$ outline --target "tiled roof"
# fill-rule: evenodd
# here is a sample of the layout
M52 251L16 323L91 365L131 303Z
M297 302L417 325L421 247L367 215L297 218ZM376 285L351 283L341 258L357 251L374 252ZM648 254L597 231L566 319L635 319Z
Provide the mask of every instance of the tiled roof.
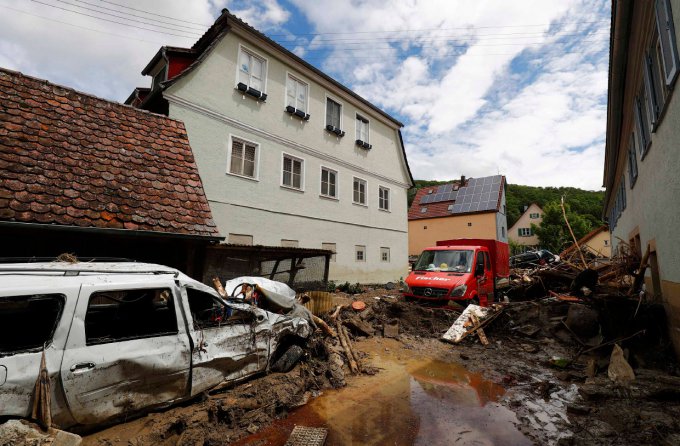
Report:
M428 195L430 190L436 190L438 186L433 186L429 187L425 187L418 190L410 207L408 213L408 220L417 219L451 216L451 212L448 208L449 206L454 204L456 200L445 201L423 205L420 204L420 201L423 196ZM426 211L422 213L422 209L426 209Z
M0 68L0 221L69 225L73 226L152 231L214 237L219 235L215 226L183 123L168 118L98 98L16 72Z

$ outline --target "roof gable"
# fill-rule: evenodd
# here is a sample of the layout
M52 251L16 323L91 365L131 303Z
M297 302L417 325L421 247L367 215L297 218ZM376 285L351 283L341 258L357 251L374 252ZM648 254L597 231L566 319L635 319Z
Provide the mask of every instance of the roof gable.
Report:
M218 236L183 124L169 118L105 100L9 70L0 69L0 220L27 223L39 223L161 232L213 237Z

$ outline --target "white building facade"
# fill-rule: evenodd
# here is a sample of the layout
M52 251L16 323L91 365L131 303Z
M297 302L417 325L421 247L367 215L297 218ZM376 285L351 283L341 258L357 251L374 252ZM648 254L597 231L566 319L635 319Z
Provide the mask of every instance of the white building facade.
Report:
M407 272L407 190L413 184L400 134L402 124L225 11L211 28L214 36L187 69L163 82L159 93L167 103L167 115L184 122L214 219L228 243L328 249L334 251L328 275L331 280L370 283L396 281ZM172 57L160 58L156 65L169 64L172 77Z

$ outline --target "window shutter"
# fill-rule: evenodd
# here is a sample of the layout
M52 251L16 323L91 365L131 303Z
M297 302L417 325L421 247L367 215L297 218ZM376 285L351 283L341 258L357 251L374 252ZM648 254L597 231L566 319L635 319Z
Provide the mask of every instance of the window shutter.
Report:
M232 149L230 169L230 173L242 174L242 168L241 170L242 165L243 153L243 143L234 139L232 142Z
M253 145L243 144L245 145L244 162L243 174L251 177L255 177L255 163L256 147Z
M649 114L649 121L653 126L656 122L661 108L657 102L657 97L652 76L652 66L649 54L644 55L644 68L643 72L644 76L644 84L647 106Z
M661 44L663 65L666 85L670 86L673 82L678 72L678 56L675 38L675 33L672 16L671 8L669 0L656 0L656 17L657 27Z
M326 124L329 125L333 125L332 116L332 108L333 102L329 99L327 99L326 110Z

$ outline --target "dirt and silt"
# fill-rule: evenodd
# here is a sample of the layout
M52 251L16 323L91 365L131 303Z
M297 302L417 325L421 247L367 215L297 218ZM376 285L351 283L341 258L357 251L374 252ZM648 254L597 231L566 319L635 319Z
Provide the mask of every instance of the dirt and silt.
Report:
M458 311L423 307L403 300L395 291L377 290L352 297L337 295L333 298L340 304L361 300L368 307L359 312L347 307L341 314L364 373L351 375L342 348L318 332L310 342L305 357L290 373L261 376L180 406L154 413L84 436L83 445L284 445L295 425L328 428L327 445L528 445L535 444L582 445L680 445L680 378L671 359L667 359L668 346L654 339L641 344L639 339L622 342L630 362L635 366L636 380L625 384L611 381L606 371L612 346L604 346L577 356L584 348L556 327L558 316L565 311L565 304L548 300L507 305L504 313L485 330L491 344L484 346L472 335L456 346L438 340L458 315ZM398 320L399 332L395 337L383 337L383 329Z

